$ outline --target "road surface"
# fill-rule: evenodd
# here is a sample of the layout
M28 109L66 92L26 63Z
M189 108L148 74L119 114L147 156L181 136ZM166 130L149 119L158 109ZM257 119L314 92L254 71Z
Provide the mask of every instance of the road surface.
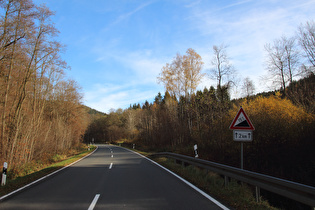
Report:
M164 209L196 209L200 210L205 209L222 209L212 202L206 197L181 180L149 160L129 150L119 147L108 145L100 145L96 151L88 157L29 188L8 198L0 203L0 209L88 209Z

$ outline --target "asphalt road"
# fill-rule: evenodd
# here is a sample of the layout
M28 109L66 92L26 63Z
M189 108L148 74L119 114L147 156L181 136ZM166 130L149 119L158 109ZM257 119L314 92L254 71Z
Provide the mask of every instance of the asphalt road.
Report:
M0 209L88 209L170 209L196 209L200 210L205 209L222 209L215 204L206 197L170 173L140 155L120 147L105 145L100 145L97 151L88 157L31 187L16 194L5 200L0 203Z

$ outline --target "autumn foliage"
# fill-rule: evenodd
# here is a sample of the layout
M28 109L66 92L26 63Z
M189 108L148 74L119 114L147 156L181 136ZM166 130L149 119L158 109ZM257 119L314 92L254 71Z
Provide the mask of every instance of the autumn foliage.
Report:
M226 46L214 47L212 75L218 82L217 88L212 87L196 91L203 76L202 70L203 62L200 55L190 48L186 51L186 55L177 54L172 61L164 66L157 80L167 89L163 97L159 92L152 103L136 104L125 110L119 109L113 110L108 114L98 116L90 125L86 110L81 104L82 97L75 81L65 79L65 70L69 68L60 56L65 47L55 39L59 33L50 19L53 14L47 7L34 5L31 0L9 0L0 2L0 161L1 165L5 160L11 169L21 168L33 161L41 161L51 159L74 148L80 144L83 134L85 142L104 142L136 144L137 148L156 151L170 151L194 156L193 145L198 144L199 158L239 167L240 163L240 144L233 141L232 131L228 128L241 105L255 126L254 140L244 144L244 169L251 170L315 186L315 151L314 72L314 65L304 64L303 68L309 77L294 82L293 77L283 83L281 92L263 93L252 97L254 88L249 78L247 82L247 99L230 100L229 90L234 82L230 79L235 73L225 52ZM308 31L300 30L300 41L306 49L315 49L311 46L307 46L304 37L309 38L314 24L308 23ZM309 63L313 64L314 51L308 54Z
M253 134L255 140L245 143L244 154L244 168L250 170L315 186L315 167L314 138L315 134L314 89L315 85L314 66L314 43L308 40L314 40L315 23L309 21L306 25L302 25L297 35L298 39L284 37L279 41L275 41L273 45L267 45L266 50L268 55L266 68L272 71L268 75L278 90L254 95L255 86L249 78L245 79L243 88L246 98L231 100L230 95L231 88L237 86L235 75L236 71L229 59L226 45L214 46L209 76L217 81L218 86L196 90L204 75L201 70L203 65L201 56L191 48L186 51L186 55L177 54L171 62L162 67L161 72L157 79L165 88L166 92L163 97L160 92L150 104L147 100L144 104L135 104L128 109L118 109L90 124L85 135L85 141L90 142L92 138L99 142L123 142L131 144L136 144L138 148L156 151L170 151L194 156L193 145L198 144L198 153L200 158L238 167L240 166L240 143L233 141L232 132L229 127L240 106L244 108L252 121L256 129ZM279 70L278 61L283 64Z
M85 110L83 110L78 86L75 81L65 79L64 72L68 67L66 63L62 60L60 55L64 48L56 39L57 31L50 19L53 14L47 7L34 5L30 0L12 0L0 2L1 13L0 24L0 135L0 163L7 161L10 169L18 168L33 161L46 160L56 154L60 154L78 145L87 125Z
M136 148L157 151L168 151L185 154L190 156L194 155L193 146L198 143L198 153L200 158L209 160L233 166L240 167L240 143L233 141L232 132L229 127L241 105L255 126L253 142L244 143L244 169L254 171L311 185L315 184L313 175L315 159L314 155L315 117L313 113L307 112L305 108L295 105L291 100L282 97L279 92L266 96L260 96L230 101L226 91L223 95L226 100L221 100L222 93L218 89L212 88L197 92L188 98L182 97L178 100L167 92L163 96L159 93L152 104L147 102L141 106L136 104L125 110L114 111L91 124L85 136L87 142L93 137L96 141L121 142L136 144Z
M241 104L250 118L256 129L254 132L254 141L246 144L245 153L247 168L263 173L267 173L278 177L285 178L308 184L315 184L311 174L314 174L314 153L312 149L315 145L314 139L315 115L307 112L303 108L295 106L289 99L281 99L280 96L271 96L267 98L258 97L251 101L244 100ZM237 111L238 107L234 106L228 114L232 117Z

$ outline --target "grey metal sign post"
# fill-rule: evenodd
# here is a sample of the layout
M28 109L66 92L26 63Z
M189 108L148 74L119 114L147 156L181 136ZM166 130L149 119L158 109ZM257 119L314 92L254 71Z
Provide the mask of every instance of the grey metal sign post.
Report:
M236 141L241 142L241 169L245 168L243 163L244 161L243 154L243 149L244 151L243 144L244 142L248 142L253 140L253 130L255 130L255 129L245 112L241 106L240 109L232 122L231 126L230 124L230 129L233 130L233 140Z

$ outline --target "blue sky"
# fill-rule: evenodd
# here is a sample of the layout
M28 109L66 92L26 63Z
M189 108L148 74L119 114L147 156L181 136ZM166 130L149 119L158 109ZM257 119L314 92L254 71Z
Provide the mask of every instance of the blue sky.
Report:
M213 45L219 45L223 43L229 46L227 52L238 73L239 82L243 78L248 77L253 80L257 92L268 90L268 86L261 82L261 77L267 73L264 67L265 56L264 45L270 43L284 35L289 36L294 35L299 25L310 20L315 20L315 0L222 0L218 1L208 0L154 0L150 1L140 0L32 0L36 4L46 4L51 10L57 12L52 21L60 32L58 40L67 46L66 51L62 56L71 68L67 73L68 78L76 80L81 87L84 96L83 103L88 106L107 113L110 109L128 108L130 104L152 101L159 91L164 94L164 87L158 84L156 79L164 65L171 62L176 53L184 54L188 48L192 48L201 55L205 64L202 72L209 73ZM217 85L215 81L205 77L198 89ZM235 97L239 96L241 90L236 88L232 93Z

